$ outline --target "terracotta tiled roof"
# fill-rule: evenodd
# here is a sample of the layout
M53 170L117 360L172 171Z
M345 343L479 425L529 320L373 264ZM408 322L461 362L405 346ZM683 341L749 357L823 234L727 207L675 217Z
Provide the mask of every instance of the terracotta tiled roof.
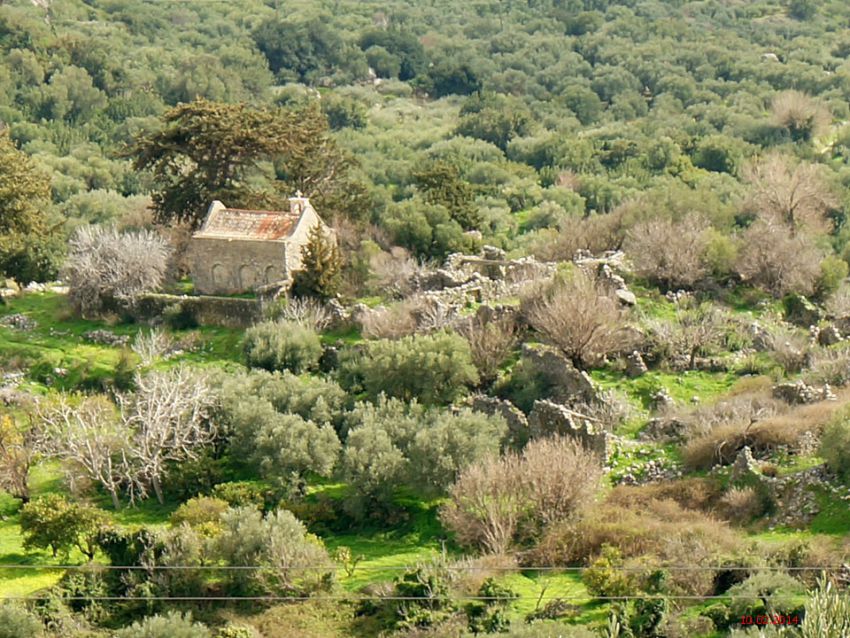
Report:
M260 240L283 240L291 233L300 216L298 213L289 211L273 211L220 208L212 211L197 236Z

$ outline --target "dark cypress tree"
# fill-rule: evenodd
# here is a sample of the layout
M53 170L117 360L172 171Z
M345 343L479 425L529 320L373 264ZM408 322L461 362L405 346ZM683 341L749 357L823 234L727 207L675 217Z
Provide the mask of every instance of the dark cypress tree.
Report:
M332 237L322 231L321 226L315 226L310 232L308 243L302 248L302 269L296 273L293 286L293 293L297 296L310 296L326 299L335 295L339 288L341 267L342 263L338 247Z

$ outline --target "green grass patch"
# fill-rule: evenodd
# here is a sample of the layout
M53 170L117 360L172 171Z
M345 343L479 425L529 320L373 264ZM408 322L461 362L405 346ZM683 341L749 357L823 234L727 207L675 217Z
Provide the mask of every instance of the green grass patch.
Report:
M811 522L809 529L814 533L834 535L847 535L850 531L850 502L823 490L818 490L817 501L820 511Z
M654 395L663 389L679 404L688 404L695 397L701 402L707 402L727 392L735 382L737 378L733 373L723 372L686 371L679 373L662 372L653 370L635 379L626 378L621 372L610 369L601 369L590 372L592 379L605 389L612 389L620 391L639 402L645 408L649 409Z

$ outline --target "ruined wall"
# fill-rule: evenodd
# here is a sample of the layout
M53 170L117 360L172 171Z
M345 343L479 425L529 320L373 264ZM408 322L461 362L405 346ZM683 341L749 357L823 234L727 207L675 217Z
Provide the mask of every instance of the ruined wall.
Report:
M287 245L282 242L259 241L196 237L191 240L189 259L191 272L196 292L200 294L233 294L250 291L262 286L289 278L290 272L287 268Z
M121 314L136 321L146 323L155 323L161 320L164 310L172 305L179 305L181 309L190 314L199 325L218 326L232 328L247 328L262 319L262 309L260 300L209 296L197 297L150 293L137 296L132 302L126 302L120 309Z

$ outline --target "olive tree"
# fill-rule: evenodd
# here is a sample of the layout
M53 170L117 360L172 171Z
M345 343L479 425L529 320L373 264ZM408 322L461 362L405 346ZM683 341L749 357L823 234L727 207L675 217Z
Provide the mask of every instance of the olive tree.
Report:
M441 332L433 334L409 336L394 341L380 340L367 343L362 352L349 357L344 366L350 385L360 385L370 397L377 398L381 393L409 401L415 398L427 405L449 403L463 394L468 387L478 381L478 375L472 361L468 343L461 336Z

